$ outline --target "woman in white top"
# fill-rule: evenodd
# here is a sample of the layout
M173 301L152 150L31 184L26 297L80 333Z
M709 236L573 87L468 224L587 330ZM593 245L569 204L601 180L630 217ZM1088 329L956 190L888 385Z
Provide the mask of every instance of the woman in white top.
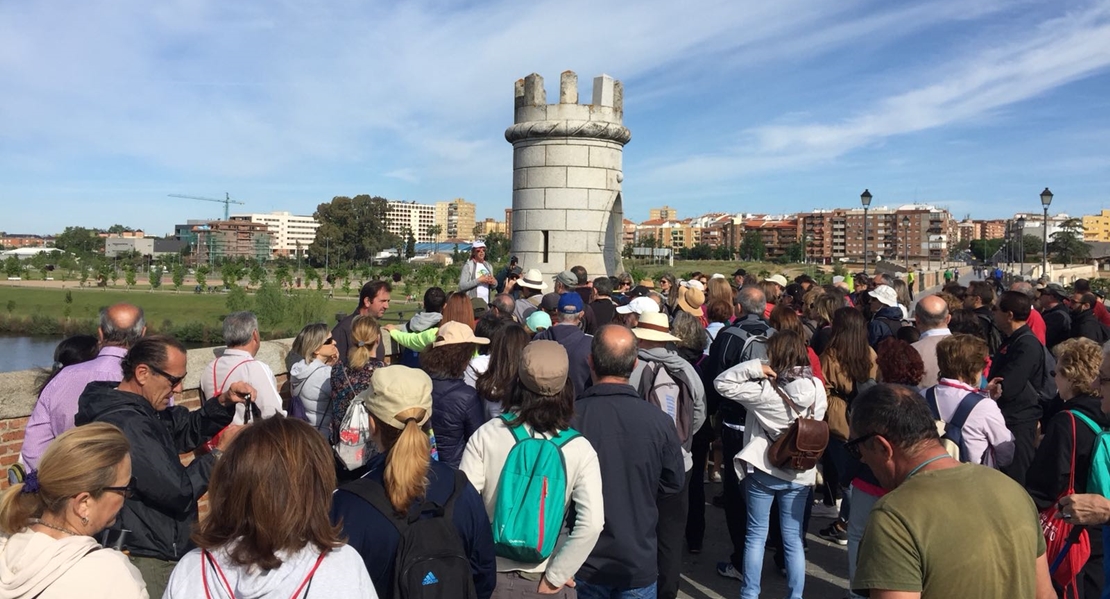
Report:
M92 536L112 524L132 489L130 443L117 427L106 423L93 423L66 431L55 439L44 452L37 471L29 471L23 483L11 486L0 500L0 559L0 598L35 597L41 599L81 598L98 599L147 599L148 593L141 574L120 551L102 548Z
M329 412L327 408L331 397L331 386L330 377L332 368L339 360L338 349L327 325L322 323L314 323L304 327L294 340L291 350L302 358L290 368L290 380L293 402L299 401L309 422L320 431L327 431L330 424ZM294 409L290 408L290 413L294 413Z
M787 402L787 398L808 417L823 420L827 405L824 384L813 375L802 334L789 330L780 332L769 338L767 345L769 365L755 359L742 363L720 374L715 380L715 387L722 396L742 404L747 410L743 449L734 457L736 472L743 482L748 511L741 599L758 599L760 592L760 580L772 502L778 498L790 599L801 599L805 580L805 560L802 541L802 524L810 486L815 484L816 468L803 471L784 470L772 465L766 455L773 441L786 431L799 415Z
M208 494L210 505L209 514L197 527L191 539L199 546L188 553L175 566L163 599L262 597L309 599L337 597L362 597L374 599L378 596L360 555L340 540L340 529L330 523L329 514L336 478L331 450L318 432L301 420L290 418L261 419L244 429L213 468Z
M569 362L565 349L556 342L543 340L529 343L522 352L516 382L504 405L505 415L487 422L472 435L465 448L461 468L481 495L490 518L494 520L500 479L508 457L517 440L511 427L523 427L529 434L551 438L571 429L569 424L574 412L574 387L568 380ZM519 562L497 554L497 585L492 599L532 597L538 593L561 597L574 597L574 593L565 587L590 554L603 529L604 517L601 474L597 454L585 437L577 436L565 442L561 449L566 470L565 506L573 500L575 507L575 521L568 539L546 559L537 563Z

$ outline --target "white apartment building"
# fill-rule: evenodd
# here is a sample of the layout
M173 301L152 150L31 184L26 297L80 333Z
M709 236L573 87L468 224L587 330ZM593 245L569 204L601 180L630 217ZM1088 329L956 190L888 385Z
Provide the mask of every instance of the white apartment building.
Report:
M314 241L319 224L312 216L298 216L282 210L269 213L241 214L231 215L228 219L233 221L238 220L266 224L271 238L271 252L273 256L297 257L298 251L303 257L307 252L309 247Z
M437 206L429 204L419 204L415 202L387 201L388 210L387 217L387 230L403 239L407 238L408 232L411 231L417 243L436 241L433 237L428 234L428 229L438 222L436 218Z

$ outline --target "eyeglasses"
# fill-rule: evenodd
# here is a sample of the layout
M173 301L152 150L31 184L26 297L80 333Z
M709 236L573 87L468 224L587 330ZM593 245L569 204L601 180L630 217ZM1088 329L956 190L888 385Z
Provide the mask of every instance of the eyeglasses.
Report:
M163 377L171 384L171 388L176 387L186 378L187 374L179 376L174 376L150 364L145 364L149 369Z
M847 441L844 446L845 451L853 458L857 460L861 460L861 454L860 445L865 442L879 435L876 431L851 440Z
M116 486L103 487L101 491L109 491L118 492L122 494L124 498L131 498L133 497L136 484L136 479L133 475L129 481L128 485L122 487Z

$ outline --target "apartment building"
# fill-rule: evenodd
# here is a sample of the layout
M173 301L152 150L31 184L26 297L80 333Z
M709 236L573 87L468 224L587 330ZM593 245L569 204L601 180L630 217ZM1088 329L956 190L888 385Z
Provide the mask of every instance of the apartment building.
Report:
M284 211L277 211L268 213L235 214L230 216L228 220L266 224L271 241L271 252L273 257L296 257L306 255L308 248L315 240L316 232L320 225L313 216L306 216L294 215L290 212Z

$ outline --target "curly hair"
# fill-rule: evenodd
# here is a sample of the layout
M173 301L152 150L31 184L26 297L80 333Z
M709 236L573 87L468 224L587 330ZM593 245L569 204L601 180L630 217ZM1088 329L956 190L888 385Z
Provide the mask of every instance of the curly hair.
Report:
M1073 338L1060 343L1053 350L1057 360L1056 372L1065 379L1071 383L1076 395L1100 396L1099 387L1099 373L1102 362L1102 350L1099 344L1092 340L1085 338Z
M433 378L462 379L474 353L476 343L457 343L428 348L419 354L420 368Z
M909 343L893 337L889 337L878 344L877 351L877 363L882 381L886 383L902 384L915 387L919 384L924 373L924 366L921 356Z
M681 340L675 343L680 347L693 348L700 350L706 346L707 338L706 328L702 327L699 319L683 311L677 311L674 317L671 326L671 333Z

